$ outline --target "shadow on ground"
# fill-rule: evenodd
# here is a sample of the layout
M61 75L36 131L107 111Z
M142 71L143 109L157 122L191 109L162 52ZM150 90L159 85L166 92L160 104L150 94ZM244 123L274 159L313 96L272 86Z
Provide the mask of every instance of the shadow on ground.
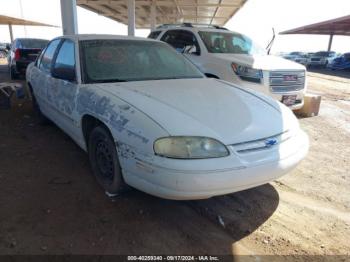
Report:
M317 73L326 75L340 77L350 79L350 70L332 70L324 68L310 67L312 68L308 68L308 71L313 73Z

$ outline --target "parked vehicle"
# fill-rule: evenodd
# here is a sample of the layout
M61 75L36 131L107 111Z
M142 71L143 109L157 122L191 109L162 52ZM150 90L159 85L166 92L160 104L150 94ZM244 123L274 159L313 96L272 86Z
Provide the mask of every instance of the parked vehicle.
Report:
M282 57L289 60L290 60L303 65L307 65L308 59L308 55L302 52L290 52L292 53L286 54Z
M50 119L76 141L79 146L88 152L93 172L101 186L109 193L116 194L122 191L126 184L153 195L171 199L202 199L246 189L266 183L289 172L304 158L308 150L308 138L299 126L298 120L288 108L275 100L221 80L207 78L186 59L164 43L140 38L97 35L77 35L57 38L51 41L35 63L31 63L27 70L27 82L33 97L33 105L39 115Z
M303 105L303 99L306 88L306 71L305 67L301 65L276 56L268 55L265 49L261 48L252 40L246 36L217 26L207 26L188 24L181 25L169 25L161 26L149 35L149 38L154 38L165 42L171 45L178 51L183 53L191 61L204 73L210 77L217 78L231 82L245 88L253 89L272 97L288 106L292 109L300 109Z
M29 38L16 38L11 45L11 48L8 55L8 63L9 71L12 79L17 79L20 75L24 75L27 67L29 63L35 61L38 55L41 51L47 44L48 40Z
M9 44L5 43L0 43L0 58L6 58L9 50Z
M335 70L349 70L350 68L350 53L346 53L334 59L328 66L330 69Z
M283 55L283 58L294 61L296 57L299 57L305 54L302 52L290 52L292 53L287 53Z
M321 52L317 52L310 56L308 60L308 66L310 67L312 66L325 67L333 61L337 56L336 52L328 51L319 51Z

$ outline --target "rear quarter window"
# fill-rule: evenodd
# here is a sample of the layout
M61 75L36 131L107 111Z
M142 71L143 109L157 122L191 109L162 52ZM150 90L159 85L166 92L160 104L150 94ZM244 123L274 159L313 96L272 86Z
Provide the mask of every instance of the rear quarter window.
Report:
M157 39L161 32L162 31L154 31L150 33L148 37L150 39Z

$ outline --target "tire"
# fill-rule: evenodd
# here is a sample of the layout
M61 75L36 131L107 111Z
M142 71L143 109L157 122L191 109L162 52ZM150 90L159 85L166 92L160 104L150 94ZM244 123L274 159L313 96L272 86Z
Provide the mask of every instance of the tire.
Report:
M123 179L117 151L116 146L112 137L108 130L102 126L96 126L92 131L89 136L88 149L89 158L92 171L97 181L106 193L113 195L117 195L124 192L127 188L127 187Z
M33 92L31 88L30 87L30 92L31 96L33 111L34 111L34 115L38 118L40 124L45 125L50 123L50 121L42 112L37 101Z

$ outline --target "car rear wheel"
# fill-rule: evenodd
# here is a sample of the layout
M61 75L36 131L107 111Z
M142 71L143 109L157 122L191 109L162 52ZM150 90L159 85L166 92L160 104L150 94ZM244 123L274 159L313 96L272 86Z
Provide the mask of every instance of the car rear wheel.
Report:
M123 179L122 174L121 168L119 162L118 155L114 141L110 133L105 127L101 126L96 126L92 131L89 137L88 148L89 157L92 170L95 177L97 181L107 193L112 194L119 194L126 190L126 185Z

